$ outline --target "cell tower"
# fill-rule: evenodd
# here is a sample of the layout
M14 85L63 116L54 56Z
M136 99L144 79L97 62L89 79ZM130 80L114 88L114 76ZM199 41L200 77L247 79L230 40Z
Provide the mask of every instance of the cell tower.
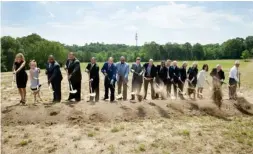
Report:
M138 36L137 32L135 36L136 46L139 45L137 44L138 40Z

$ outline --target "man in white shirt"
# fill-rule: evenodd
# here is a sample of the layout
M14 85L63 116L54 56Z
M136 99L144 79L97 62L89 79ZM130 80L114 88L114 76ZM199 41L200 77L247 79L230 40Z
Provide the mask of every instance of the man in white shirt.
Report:
M239 77L239 73L238 69L240 65L239 61L237 61L239 60L235 61L235 65L230 69L229 76L229 99L236 99L237 95L236 93L237 85L240 82Z

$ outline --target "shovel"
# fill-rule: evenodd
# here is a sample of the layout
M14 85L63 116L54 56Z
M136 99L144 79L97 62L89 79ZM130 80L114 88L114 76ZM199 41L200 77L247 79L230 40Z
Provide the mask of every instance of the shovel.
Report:
M93 80L91 80L89 81L90 87L90 92L89 96L94 97L95 97L96 93L92 92L92 85L91 84Z
M70 89L69 93L73 94L77 93L77 90L73 90L73 88L70 80L69 79Z
M51 84L49 84L48 89L49 87L49 92L52 93L54 92L51 87Z
M15 74L13 74L12 87L13 89L14 87L14 83L16 82L15 79Z

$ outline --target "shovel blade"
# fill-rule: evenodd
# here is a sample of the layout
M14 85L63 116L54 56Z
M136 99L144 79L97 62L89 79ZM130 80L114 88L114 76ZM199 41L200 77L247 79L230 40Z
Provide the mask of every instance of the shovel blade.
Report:
M77 92L77 90L74 90L69 92L72 94L78 93Z
M95 97L96 93L90 93L89 96Z

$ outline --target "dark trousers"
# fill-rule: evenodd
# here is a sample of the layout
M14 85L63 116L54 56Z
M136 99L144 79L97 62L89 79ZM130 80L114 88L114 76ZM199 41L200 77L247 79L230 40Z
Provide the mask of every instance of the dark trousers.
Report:
M237 83L235 79L231 78L229 78L229 99L236 99L237 97L237 91L236 93L237 87Z
M167 81L166 86L167 93L167 97L169 97L171 94L171 89L172 83L169 81Z
M99 100L99 82L98 85L91 84L92 90L91 92L91 88L90 91L90 93L95 93L96 94L95 97L95 102L98 102ZM90 96L90 100L93 100L94 97ZM90 84L89 87L90 88Z
M61 80L60 82L58 81L53 81L55 82L51 82L52 88L54 92L53 93L53 101L55 101L60 102L61 100Z
M110 101L114 101L115 99L115 84L116 83L110 84L110 80L107 78L105 78L104 84L105 88L105 92L104 99L108 99L109 97L108 96L109 90L110 88L110 93L111 93L110 97Z
M182 91L180 92L179 90L178 94L181 99L183 99L183 94L182 93L184 89L184 83L183 82L179 82L178 84L178 88Z
M158 86L161 87L161 86L165 86L166 81L161 80L159 77L158 78L157 76L155 81L158 85L155 86L158 88ZM159 94L157 92L155 95L156 100L157 99L159 98ZM164 99L166 98L161 98ZM161 97L163 97L162 95Z
M150 82L151 88L151 98L154 99L155 99L155 94L153 82L153 79L149 80L144 80L144 99L146 99L147 93L148 85Z
M137 80L133 80L132 83L132 92L136 92L137 95L139 95L141 90L142 85L142 81ZM132 101L133 100L135 99L135 95L132 94L131 97Z
M70 92L68 100L75 99L76 101L80 101L81 99L81 81L77 81L79 82L73 82L71 83L73 88L72 90L77 90L77 91L75 94L71 94ZM69 82L69 88L71 92L70 84Z

